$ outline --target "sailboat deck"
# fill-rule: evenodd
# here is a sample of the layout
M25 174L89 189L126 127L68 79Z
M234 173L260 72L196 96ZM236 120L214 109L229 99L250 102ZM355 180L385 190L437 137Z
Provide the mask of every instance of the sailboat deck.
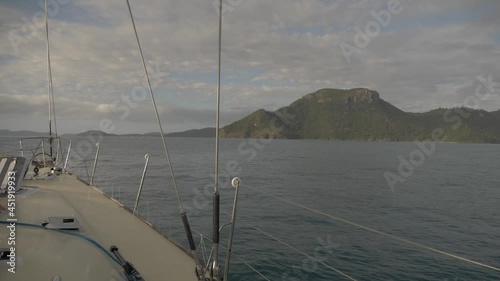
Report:
M94 188L87 186L72 175L63 174L52 180L24 180L23 185L26 190L17 194L15 214L18 222L41 225L42 222L50 217L76 217L80 224L80 231L77 232L93 239L108 250L111 245L116 245L124 258L133 264L145 280L196 280L194 272L195 264L193 258L144 222ZM120 276L121 268L93 244L83 239L65 234L17 224L16 229L16 273L7 272L8 265L0 262L0 280L57 280L53 277L59 276L63 280L124 280ZM0 248L7 248L8 232L5 225L0 225ZM8 220L8 212L1 211L0 220ZM1 197L0 204L7 206L7 197Z

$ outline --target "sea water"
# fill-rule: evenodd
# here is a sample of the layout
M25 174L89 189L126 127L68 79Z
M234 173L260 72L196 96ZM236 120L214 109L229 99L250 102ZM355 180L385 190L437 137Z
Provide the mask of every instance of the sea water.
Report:
M500 273L416 246L370 230L375 230L422 245L496 267L500 267L500 145L478 144L437 144L296 140L256 140L222 139L220 145L219 184L222 203L221 224L229 222L234 191L230 184L231 177L239 176L241 180L230 275L230 280L348 280L339 271L357 280L438 280L444 281L479 280L500 280ZM100 150L94 182L107 193L133 208L136 194L145 163L144 154L150 154L151 158L139 206L139 213L153 222L159 230L169 235L186 247L186 241L179 218L179 205L170 171L159 137L137 137L113 136L100 139ZM210 252L212 204L215 157L215 139L191 138L172 138L167 141L183 208L187 211L198 244L203 241L199 251L200 257ZM86 181L91 180L96 138L81 137L73 138L71 156L67 166ZM0 141L0 152L18 154L18 139L2 137ZM222 246L226 246L228 227L222 230Z

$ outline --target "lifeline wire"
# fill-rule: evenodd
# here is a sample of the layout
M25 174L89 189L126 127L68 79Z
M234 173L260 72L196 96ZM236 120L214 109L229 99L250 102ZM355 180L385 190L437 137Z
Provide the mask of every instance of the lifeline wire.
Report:
M320 261L304 252L294 247L289 244L270 234L254 226L239 219L239 221L260 232L278 242L284 245L289 248L294 250L307 257L317 262L330 269L352 281L356 281L358 280L341 271L321 261Z
M243 223L256 230L260 232L274 240L284 245L289 248L294 250L307 257L319 263L328 268L352 281L356 281L358 280L341 271L323 262L318 260L315 258L296 248L274 236L257 227L250 224L243 220L239 219L238 220L238 221ZM259 275L265 279L270 280L256 269L249 264L240 257L239 257L233 252L232 254L234 255ZM203 237L203 234L195 230L192 230L197 233ZM211 240L212 239L208 238L207 239L211 241ZM224 246L221 247L225 248ZM227 214L229 213L224 213Z
M366 230L370 232L376 233L380 235L385 236L404 243L431 251L437 253L479 266L500 272L500 268L482 263L440 250L403 238L380 231L369 227L340 218L311 208L280 197L253 187L250 188L279 200L295 206L309 211L332 219L338 221Z
M233 250L232 254L252 270L264 279L268 281L272 281L264 275L252 266L241 257L238 255L234 253L234 251ZM195 230L192 231L202 236L201 237L202 240L205 236L201 233ZM213 240L208 237L204 238L208 240L211 242ZM227 247L225 247L221 245L221 247L225 249ZM201 248L201 243L200 246Z

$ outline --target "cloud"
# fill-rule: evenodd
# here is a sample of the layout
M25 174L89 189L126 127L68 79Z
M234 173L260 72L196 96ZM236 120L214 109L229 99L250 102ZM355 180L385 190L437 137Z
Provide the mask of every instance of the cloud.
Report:
M387 8L387 1L261 0L243 1L224 13L222 108L225 114L224 122L229 123L258 108L274 109L289 104L299 97L323 87L338 88L368 87L379 91L382 98L405 110L420 111L459 104L468 96L479 74L485 77L491 74L494 81L500 81L500 40L497 29L500 5L498 1L401 1L402 12L392 16L390 23L347 63L340 47L341 42L353 43L356 27L363 29L373 19L373 13ZM116 104L145 84L140 60L126 5L120 0L93 1L73 1L61 6L58 13L50 18L51 59L58 120L70 120L79 126L96 126L103 117L115 120L119 131L140 131L154 126L149 98L142 100L123 121L116 112ZM149 0L141 2L131 2L143 49L153 82L157 99L163 110L163 118L177 130L210 125L215 108L217 53L217 13L212 1L186 0ZM35 3L22 5L17 1L9 0L0 5L0 127L19 128L45 127L47 82L46 57L43 25L25 27L26 19L33 22L33 16L42 9ZM492 93L480 106L488 110L500 109L498 93ZM23 38L16 51L9 37L16 33ZM23 116L37 116L37 120L25 121ZM81 129L68 126L68 130L77 131Z

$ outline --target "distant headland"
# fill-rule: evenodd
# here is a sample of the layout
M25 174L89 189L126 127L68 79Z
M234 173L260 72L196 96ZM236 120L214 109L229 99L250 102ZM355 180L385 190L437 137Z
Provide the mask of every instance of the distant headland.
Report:
M380 98L379 92L364 88L346 90L338 89L322 89L306 95L292 103L275 111L268 111L260 109L241 119L221 128L221 138L263 138L296 139L349 140L370 141L420 141L429 140L443 142L487 143L500 143L500 110L490 112L462 107L452 108L440 108L422 113L404 112ZM164 134L168 137L192 137L211 138L215 137L215 128L205 128ZM104 136L131 136L152 137L159 136L159 133L115 135L99 131L88 131L77 135L85 135L98 133ZM6 130L0 130L0 136L35 136L48 134L25 131L14 132Z

